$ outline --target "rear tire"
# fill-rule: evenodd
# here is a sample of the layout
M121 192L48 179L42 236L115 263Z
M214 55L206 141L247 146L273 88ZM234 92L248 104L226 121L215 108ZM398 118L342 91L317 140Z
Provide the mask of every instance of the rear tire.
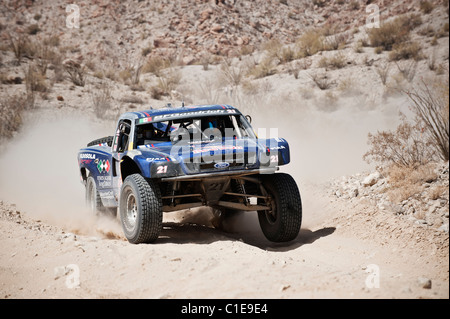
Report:
M100 213L103 208L104 208L98 191L97 192L97 188L95 180L92 176L87 177L86 186L86 193L85 197L86 201L86 205L91 213L95 214L96 215Z
M102 202L97 187L95 180L92 176L88 176L86 183L86 193L85 197L87 206L89 211L94 214L98 216L102 215L103 216L107 216L113 218L117 217L117 208L113 207L105 207Z
M122 186L119 202L119 210L121 223L125 236L129 242L134 244L145 243L149 243L155 241L158 237L162 229L162 218L163 220L161 193L159 187L151 181L147 181L138 173L127 176Z
M300 230L302 219L302 207L300 194L296 182L290 175L282 173L262 176L263 186L267 194L270 198L266 203L271 209L258 212L258 217L261 229L268 240L275 242L287 242L295 239Z

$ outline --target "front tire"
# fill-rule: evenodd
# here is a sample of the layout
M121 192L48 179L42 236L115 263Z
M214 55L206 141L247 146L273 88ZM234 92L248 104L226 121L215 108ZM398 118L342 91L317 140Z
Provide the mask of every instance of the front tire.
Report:
M163 220L161 193L159 187L151 181L146 181L139 173L127 176L122 186L119 202L119 210L122 226L125 236L129 242L134 244L145 243L149 243L155 241L158 237L162 229L162 218Z
M282 173L262 176L263 188L266 193L264 195L269 197L265 204L270 207L268 210L258 211L258 217L261 228L266 238L273 242L287 242L295 239L300 230L302 219L302 206L300 194L296 182L290 175Z

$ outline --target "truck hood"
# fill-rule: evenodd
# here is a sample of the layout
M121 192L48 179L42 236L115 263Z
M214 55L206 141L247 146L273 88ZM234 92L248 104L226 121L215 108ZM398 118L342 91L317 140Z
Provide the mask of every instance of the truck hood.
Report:
M289 147L287 142L283 139L257 139L239 138L237 139L225 138L220 141L203 142L205 141L181 142L177 143L167 142L154 144L140 145L137 149L128 151L126 155L133 158L137 162L146 176L151 177L151 166L160 162L164 162L179 163L184 174L190 174L228 169L247 169L258 168L262 166L285 164L289 163Z

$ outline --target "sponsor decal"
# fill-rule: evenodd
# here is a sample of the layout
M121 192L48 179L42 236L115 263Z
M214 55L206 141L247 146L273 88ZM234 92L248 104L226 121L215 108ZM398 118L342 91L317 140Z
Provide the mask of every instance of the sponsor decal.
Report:
M227 162L221 162L214 164L214 167L218 169L223 169L228 167L231 165Z
M104 192L99 192L99 194L101 198L110 200L114 200L114 193L111 191L108 191Z
M156 158L146 158L147 163L148 162L159 161L170 161L170 159L166 157L160 157Z
M81 154L80 154L79 158L82 159L89 159L94 160L96 157L96 155L91 153L83 153Z
M220 115L224 114L231 113L237 114L237 111L233 110L227 110L223 109L221 110L204 110L187 112L177 113L158 115L153 117L153 120L156 121L173 118L184 117L192 117L200 115L200 116L207 115ZM143 123L145 122L141 122L139 123ZM151 117L150 120L151 122Z
M80 159L79 162L80 165L84 165L82 164L86 165L91 163L93 161L90 159Z
M110 169L110 164L109 160L99 160L97 164L97 166L99 173L108 173Z
M112 185L112 177L110 176L97 176L97 179L99 187L103 188L107 187L111 187Z
M195 154L197 154L207 152L211 152L225 150L243 150L243 147L241 146L229 146L223 145L225 146L210 146L203 148L196 149L192 149L192 153Z
M145 117L147 118L143 118L139 119L139 124L148 123L152 122L152 117Z

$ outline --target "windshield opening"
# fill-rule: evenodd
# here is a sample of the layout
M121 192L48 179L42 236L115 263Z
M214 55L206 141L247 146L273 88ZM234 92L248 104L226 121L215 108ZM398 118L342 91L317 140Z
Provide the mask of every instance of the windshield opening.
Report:
M167 142L177 143L181 141L190 143L197 142L208 142L226 139L247 138L256 138L252 128L243 115L219 115L217 116L210 116L195 118L178 119L140 124L136 124L136 147L143 145L148 145Z

